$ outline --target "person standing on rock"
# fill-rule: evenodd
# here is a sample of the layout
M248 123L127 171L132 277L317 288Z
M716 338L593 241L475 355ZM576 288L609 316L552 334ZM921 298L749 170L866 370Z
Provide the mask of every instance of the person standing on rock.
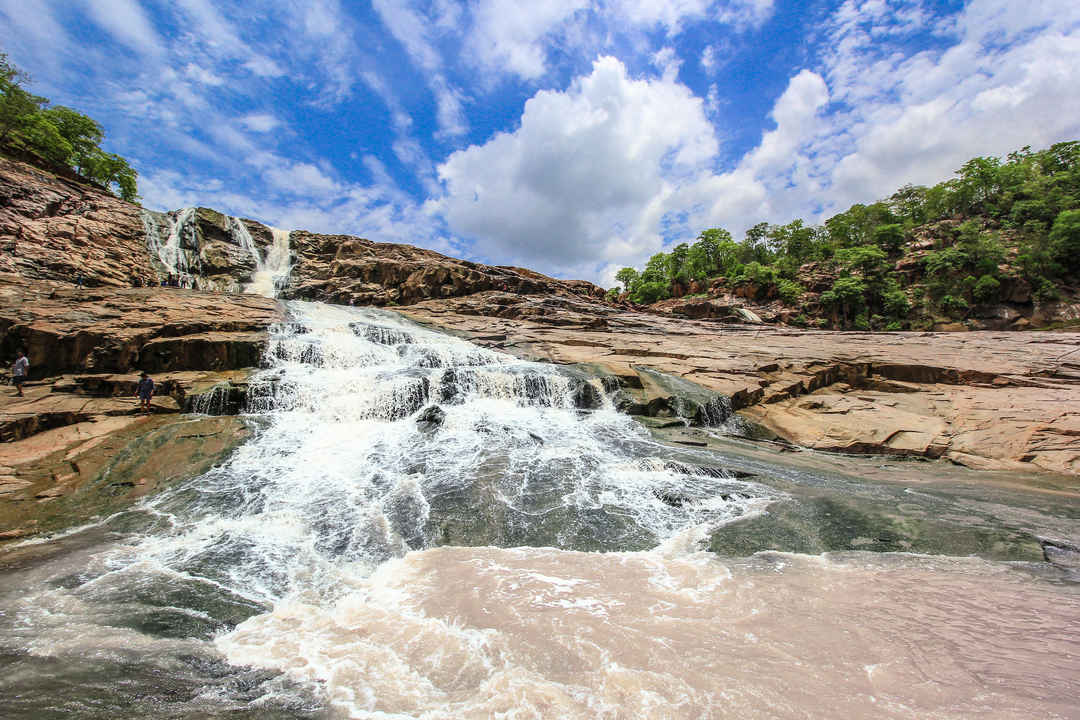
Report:
M18 352L17 357L12 367L12 381L17 390L17 396L21 397L24 396L22 384L27 380L29 368L29 362L26 356L25 351L20 349Z
M140 380L136 388L136 394L139 399L140 409L146 413L150 413L150 402L154 394L155 383L145 371L140 374Z

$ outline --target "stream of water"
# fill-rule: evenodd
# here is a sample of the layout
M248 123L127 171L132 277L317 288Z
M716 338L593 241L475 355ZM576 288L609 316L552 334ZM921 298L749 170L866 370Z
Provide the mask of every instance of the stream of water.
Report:
M631 418L615 412L600 382L548 364L524 362L403 321L389 312L290 302L290 321L272 329L266 365L254 379L248 405L255 436L219 467L61 540L0 576L0 682L5 718L217 717L505 718L1071 718L1080 717L1080 598L1076 584L1026 566L975 559L853 553L814 556L767 553L736 560L701 551L714 529L763 513L782 493L659 445Z

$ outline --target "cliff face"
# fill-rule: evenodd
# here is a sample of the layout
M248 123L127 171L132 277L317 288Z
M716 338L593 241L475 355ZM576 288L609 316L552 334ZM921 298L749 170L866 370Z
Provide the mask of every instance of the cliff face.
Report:
M588 282L558 280L521 268L491 266L457 259L409 245L379 243L351 236L318 234L300 230L288 233L288 256L271 261L276 230L253 220L230 217L208 208L192 208L164 213L146 211L98 189L4 158L0 158L0 275L8 284L46 280L97 287L131 287L136 276L144 285L156 284L174 274L191 287L222 292L241 292L249 288L256 273L274 261L282 274L280 296L358 305L402 305L433 298L458 297L485 290L498 289L527 294L539 293L600 298L604 291Z

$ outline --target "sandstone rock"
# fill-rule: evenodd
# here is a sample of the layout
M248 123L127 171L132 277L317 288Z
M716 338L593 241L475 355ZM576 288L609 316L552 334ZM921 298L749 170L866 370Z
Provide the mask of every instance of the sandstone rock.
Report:
M482 293L470 297L424 302L401 310L418 321L449 327L481 344L529 358L541 357L564 364L588 364L618 378L624 388L616 404L631 414L646 414L653 399L656 413L670 412L672 392L652 382L648 369L684 379L705 391L730 396L732 406L765 428L799 444L829 450L948 458L989 468L1012 469L1025 466L1066 473L1080 473L1080 428L1073 436L1069 418L1080 417L1080 372L1065 366L1080 350L1080 334L993 332L945 333L875 333L802 331L628 312L585 302L544 312L545 298L529 298L530 313L511 318ZM604 319L604 330L588 329L590 316ZM857 396L849 398L842 390L856 388Z
M29 284L0 277L0 348L5 356L11 356L18 347L26 348L31 365L31 379L80 370L100 373L125 372L136 368L150 370L227 369L257 365L265 328L284 316L276 301L256 296L225 295L172 288L74 288L48 283Z
M497 291L519 295L543 294L599 300L604 294L603 288L580 281L560 281L525 269L505 266L491 266L459 260L413 246L372 242L364 239L339 235L322 235L295 230L290 237L297 259L287 291L287 296L352 305L403 305L434 298L460 297L483 291Z

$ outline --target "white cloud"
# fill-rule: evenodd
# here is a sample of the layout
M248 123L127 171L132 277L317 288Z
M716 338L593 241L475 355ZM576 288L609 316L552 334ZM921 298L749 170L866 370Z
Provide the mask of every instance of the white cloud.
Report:
M847 110L836 115L817 141L823 152L838 155L828 195L835 209L884 196L906 182L933 183L945 178L974 155L1001 154L1025 145L1040 147L1080 135L1080 98L1075 91L1075 79L1080 68L1080 8L1075 3L1054 1L1021 4L1004 0L974 0L946 27L954 42L941 52L925 51L905 56L886 40L926 20L910 3L847 3L836 18L831 39L836 49L826 60L827 75L835 95L845 103ZM896 7L907 7L912 21L889 32L880 25Z
M454 137L467 133L468 125L462 105L462 94L446 78L443 72L444 64L440 53L433 41L431 34L438 25L428 17L404 4L386 0L374 0L373 6L393 36L400 42L414 62L429 73L428 84L436 100L439 135L443 137Z
M497 68L504 72L511 72L527 79L537 78L546 72L547 52L550 44L544 42L546 36L576 13L589 7L589 0L547 0L543 2L520 3L513 0L481 0L473 11L474 23L467 44L475 62L482 67Z
M189 78L204 85L215 87L222 86L225 82L223 78L213 72L193 63L189 63L184 68L184 74Z
M135 0L90 0L84 4L87 10L96 23L106 30L121 42L148 55L159 55L163 50L160 38L143 10Z
M341 186L318 167L310 163L287 163L264 170L263 179L276 191L290 195L305 197L314 197L341 191Z
M242 117L241 121L245 127L254 132L264 133L269 132L279 127L281 123L275 116L263 113L253 114Z
M596 265L632 260L660 246L658 230L672 188L702 172L717 153L717 142L704 113L702 101L671 79L632 79L621 62L609 57L597 59L590 74L575 80L566 92L540 91L526 103L518 131L499 134L485 144L454 153L437 170L448 191L439 205L452 231L474 239L473 251L501 262L511 262L594 276Z

